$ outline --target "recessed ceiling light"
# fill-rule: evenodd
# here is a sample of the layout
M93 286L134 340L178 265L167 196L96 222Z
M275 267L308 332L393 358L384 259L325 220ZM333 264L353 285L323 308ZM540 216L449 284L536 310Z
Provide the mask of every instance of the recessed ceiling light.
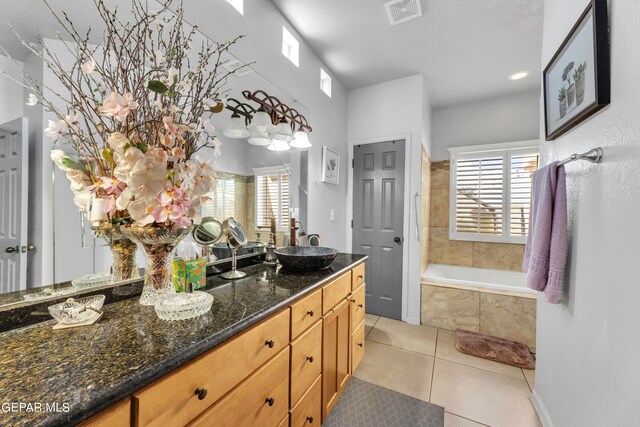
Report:
M517 72L509 76L509 79L512 80L519 80L524 78L528 76L530 72L526 71L519 71L521 72Z

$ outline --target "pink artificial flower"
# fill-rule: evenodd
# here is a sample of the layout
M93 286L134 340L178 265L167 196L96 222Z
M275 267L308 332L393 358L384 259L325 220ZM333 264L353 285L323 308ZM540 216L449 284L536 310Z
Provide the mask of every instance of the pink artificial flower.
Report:
M120 181L116 178L108 177L100 177L98 185L108 193L106 194L112 194L118 197L126 187L126 183Z
M114 196L110 196L105 199L104 209L105 211L108 215L113 215L116 211L116 199Z
M164 124L165 127L169 133L173 134L177 133L178 129L176 125L175 123L174 125L173 118L170 116L164 116L162 120Z
M56 142L61 138L63 133L67 129L67 124L65 121L61 120L57 122L52 120L48 120L48 127L44 131L46 136L52 138Z
M153 217L156 223L163 223L169 220L175 222L184 216L185 212L184 207L180 204L176 204L178 205L159 206L153 210Z
M90 74L94 72L96 68L96 63L95 59L92 57L87 61L81 65L81 71L85 74Z
M162 136L161 139L162 144L168 148L171 148L175 146L175 136L170 134L166 134Z
M136 109L138 105L136 101L133 100L133 96L130 92L124 95L120 95L114 92L111 92L110 97L103 101L103 103L99 110L102 115L108 117L112 117L118 121L123 122L129 114L131 110Z
M186 196L185 192L181 189L177 187L172 187L171 189L164 191L160 192L156 198L160 202L161 206L165 207L172 204L186 201Z
M181 147L174 147L172 150L172 156L176 159L184 159L186 158L186 154L183 148Z
M158 201L154 199L149 198L143 199L145 198L133 201L129 206L128 210L131 217L139 225L146 225L150 224L154 222L154 216L153 214L155 210L159 205Z

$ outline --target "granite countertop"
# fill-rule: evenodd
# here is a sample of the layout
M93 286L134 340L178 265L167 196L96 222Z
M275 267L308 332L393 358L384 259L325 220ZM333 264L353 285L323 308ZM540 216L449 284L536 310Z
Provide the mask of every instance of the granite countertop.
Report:
M329 269L305 273L295 273L263 265L252 266L242 269L248 276L232 283L215 275L207 279L207 289L215 298L211 312L192 320L173 322L159 320L152 307L140 306L136 298L105 305L103 318L93 326L53 331L54 320L0 334L0 426L64 426L76 424L91 417L283 308L294 300L327 282L365 260L367 256L339 253ZM8 404L32 404L19 412L9 412ZM45 403L54 411L46 411ZM41 410L37 411L36 404L41 404Z

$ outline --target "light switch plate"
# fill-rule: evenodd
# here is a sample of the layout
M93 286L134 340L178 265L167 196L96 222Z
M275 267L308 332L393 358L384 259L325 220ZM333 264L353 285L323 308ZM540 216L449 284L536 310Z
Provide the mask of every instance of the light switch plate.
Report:
M335 209L331 209L330 212L330 217L331 221L335 221L336 218Z

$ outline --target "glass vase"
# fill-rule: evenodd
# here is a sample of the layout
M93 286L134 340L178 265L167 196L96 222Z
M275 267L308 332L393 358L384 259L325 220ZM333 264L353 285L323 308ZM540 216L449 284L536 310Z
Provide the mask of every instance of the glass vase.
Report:
M131 227L123 228L123 232L126 236L140 244L149 259L149 264L146 269L142 294L140 300L140 304L145 305L153 305L176 292L172 280L172 269L173 251L180 241L191 231L191 227L187 228L179 228L137 227L133 226Z
M129 238L124 236L119 226L113 225L109 226L97 227L93 228L94 235L104 239L109 246L112 253L112 259L113 259L111 272L112 282L116 282L138 278L139 274L136 260L137 244Z

